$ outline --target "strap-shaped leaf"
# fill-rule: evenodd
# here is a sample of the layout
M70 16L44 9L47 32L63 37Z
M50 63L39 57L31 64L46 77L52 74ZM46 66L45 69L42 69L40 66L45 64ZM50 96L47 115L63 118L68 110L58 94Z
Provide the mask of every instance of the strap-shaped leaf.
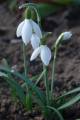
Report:
M45 72L45 70L43 70L43 71L40 75L36 81L35 85L37 85L39 83Z
M58 110L62 110L68 107L69 107L74 104L80 100L80 94L77 95L67 102L59 107Z
M2 72L0 71L1 74L0 75L2 77L4 77L7 82L10 86L13 91L16 91L16 95L20 98L19 99L23 104L24 105L26 106L26 97L24 93L24 91L17 81L12 78L14 77L12 77L10 72L8 75L8 71ZM4 60L3 58L2 63L3 63L5 67L3 68L9 69L9 66L5 58ZM1 65L1 67L2 67L2 66Z
M17 95L22 103L24 104L22 105L26 105L26 97L24 93L24 91L21 87L17 82L16 80L11 79L8 77L4 79L7 81L11 88L15 90Z
M57 114L55 115L59 115L58 116L60 120L64 120L64 119L61 114L56 108L50 106L46 106Z
M59 100L63 98L72 94L74 94L80 92L80 87L76 88L70 91L65 93L57 98L57 100Z
M46 105L46 101L45 96L41 90L34 84L33 84L31 80L29 80L29 79L26 75L26 77L21 74L20 73L16 71L17 72L11 72L11 69L0 66L0 71L3 71L16 76L17 77L21 79L28 85L30 89L39 101L41 104Z
M6 74L2 72L0 72L0 77L8 77L7 74Z

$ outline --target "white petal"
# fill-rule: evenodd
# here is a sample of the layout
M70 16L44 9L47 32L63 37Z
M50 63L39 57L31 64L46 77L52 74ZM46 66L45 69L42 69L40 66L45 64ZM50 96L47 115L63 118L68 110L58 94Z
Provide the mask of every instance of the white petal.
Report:
M40 43L40 39L35 33L33 34L32 35L31 40L31 44L33 48L34 49L38 48Z
M18 25L16 33L17 37L20 37L21 35L22 30L24 23L24 21L23 21Z
M22 29L22 39L26 46L27 44L27 42L28 44L30 40L32 35L32 28L30 22L30 20L26 19L25 18L25 22Z
M34 50L31 56L30 61L34 60L40 53L41 49L41 47L38 47L38 48Z
M45 66L46 64L46 67L49 63L51 59L51 50L46 46L42 46L41 49L41 55L40 53L41 59Z
M42 39L42 33L40 28L38 24L32 20L31 21L32 27L34 31L40 39L41 37Z
M66 40L71 38L72 34L71 32L64 32L63 35L63 40Z

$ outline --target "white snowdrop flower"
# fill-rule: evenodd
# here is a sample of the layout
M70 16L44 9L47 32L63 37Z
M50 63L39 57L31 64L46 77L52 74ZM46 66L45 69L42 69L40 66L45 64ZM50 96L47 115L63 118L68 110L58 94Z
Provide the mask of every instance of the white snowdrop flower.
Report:
M66 40L71 38L72 34L71 32L63 32L63 40Z
M34 50L35 49L38 47L39 47L40 43L40 38L34 33L33 32L31 39L31 44Z
M49 63L51 59L51 50L45 45L41 45L41 46L35 49L32 54L30 60L30 61L34 60L40 53L40 57L42 61L44 64L45 65L47 66Z
M21 36L22 28L24 24L24 21L23 21L18 25L16 33L17 37L20 37Z
M32 34L32 28L29 20L25 19L24 24L22 28L21 35L22 39L26 46L28 44L31 38Z
M16 33L17 37L20 37L21 36L23 41L25 44L26 46L30 41L31 39L32 41L31 42L34 49L36 45L37 48L39 44L39 40L40 39L42 38L42 34L39 26L37 23L30 19L26 19L23 21L18 25ZM34 34L32 33L35 33L35 36L33 37ZM34 42L33 43L33 38L34 38ZM39 39L37 38L39 37ZM37 41L38 39L38 43Z
M32 20L31 19L31 23L34 31L40 39L41 37L42 39L42 33L40 29L39 25Z

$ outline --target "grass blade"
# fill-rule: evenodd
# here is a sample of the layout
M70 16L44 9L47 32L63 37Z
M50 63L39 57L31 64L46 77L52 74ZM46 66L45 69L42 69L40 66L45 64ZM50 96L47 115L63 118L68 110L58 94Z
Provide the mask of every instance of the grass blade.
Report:
M60 113L56 108L49 106L47 106L47 107L55 112L58 116L60 120L64 120L64 119Z
M63 95L58 97L57 100L61 99L72 94L74 94L80 92L80 87L77 88L72 90L68 92L63 94Z
M40 75L36 81L35 85L37 85L39 83L45 72L45 69Z
M32 92L43 105L46 105L45 95L43 93L35 84L34 85L30 79L29 81L29 78L24 76L18 72L17 71L15 72L11 72L11 69L3 67L0 67L0 70L8 73L14 75L19 78L23 80L29 87Z
M69 107L80 100L80 94L77 95L67 102L59 107L58 110L62 110Z
M16 91L17 95L22 103L24 104L22 105L26 105L26 97L24 93L24 91L21 87L17 82L16 80L9 79L9 77L5 79L10 86L11 88L12 89Z

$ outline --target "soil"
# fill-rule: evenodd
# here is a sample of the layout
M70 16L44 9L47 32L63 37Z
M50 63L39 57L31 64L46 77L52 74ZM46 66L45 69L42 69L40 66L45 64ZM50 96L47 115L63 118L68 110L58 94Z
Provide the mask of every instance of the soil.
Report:
M59 52L57 58L56 74L55 89L56 93L60 91L66 90L67 91L80 86L80 16L76 13L79 13L80 12L80 8L78 7L68 7L63 10L63 9L57 13L54 14L46 18L45 17L44 23L45 23L43 27L45 31L46 30L54 32L53 33L51 37L49 37L49 40L48 45L51 46L57 38L60 33L67 30L72 31L73 35L71 39L60 47ZM11 66L11 67L16 69L19 71L23 71L22 56L22 51L21 46L22 42L21 40L16 38L16 28L19 23L21 20L18 15L21 13L17 13L17 14L12 12L7 8L6 3L1 3L3 4L0 4L0 46L0 63L1 63L3 58L6 58ZM5 82L3 79L0 79L0 120L43 120L43 116L41 115L40 111L36 112L34 109L32 113L29 112L26 112L20 104L16 105L12 98L9 86ZM65 120L76 120L80 118L80 103L78 103L71 108L67 110L64 116ZM30 71L30 75L34 75L37 73L39 73L39 68L38 70L39 66L41 71L41 64L40 60L37 60L35 63L35 61L29 64L31 65ZM31 49L28 48L28 55L30 58L31 53ZM40 62L40 66L39 64Z

